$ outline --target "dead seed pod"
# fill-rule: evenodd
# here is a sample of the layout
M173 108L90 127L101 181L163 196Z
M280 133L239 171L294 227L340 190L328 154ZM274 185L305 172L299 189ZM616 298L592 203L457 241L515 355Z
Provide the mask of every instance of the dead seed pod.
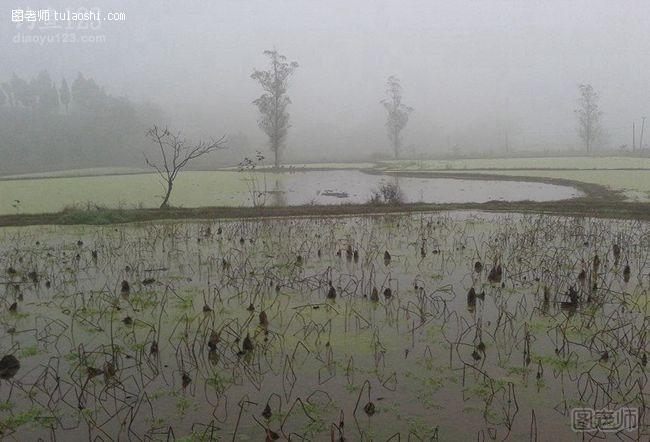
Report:
M503 272L501 265L499 264L500 265L493 266L488 275L488 282L493 283L500 283L502 282L502 278Z
M159 347L157 341L153 341L150 347L150 354L154 355L158 355L159 351Z
M155 281L155 279L150 277L151 278L146 278L142 281L142 285L147 286L153 284Z
M131 317L130 316L126 316L122 321L124 324L128 326L133 324L133 321Z
M259 315L259 322L261 327L263 328L267 328L269 323L267 315L265 311L261 311Z
M220 341L220 334L216 331L213 330L210 335L210 337L208 341L208 346L212 352L213 351L216 350L217 346Z
M483 269L483 265L480 261L476 261L474 265L474 271L477 273L481 273Z
M103 372L104 374L105 382L108 382L116 378L117 371L113 363L111 362L107 362L104 366Z
M384 254L384 263L386 266L390 264L392 258L390 252L386 250Z
M614 243L612 248L613 252L614 259L616 264L618 264L620 258L621 250L620 246L616 243Z
M121 292L120 292L123 297L128 297L130 293L130 285L128 281L124 280L121 283Z
M184 389L188 387L192 380L190 376L186 373L184 372L182 375L182 388Z
M368 416L372 416L375 414L376 410L376 408L373 402L371 401L369 401L364 407L364 411Z
M631 271L630 266L628 265L626 265L623 271L623 276L624 282L628 283L630 281Z
M374 302L378 302L379 300L379 296L377 287L373 287L373 289L371 293L370 300Z
M202 309L203 313L208 314L212 312L214 310L211 307L206 304L205 304Z
M583 268L578 275L578 279L581 283L585 283L583 282L586 281L586 272Z
M245 338L244 337L242 348L244 352L248 352L253 351L254 348L254 344L248 332Z
M267 403L262 413L261 414L264 418L268 420L269 419L272 417L272 411L270 406L269 403Z
M301 267L303 264L303 259L301 255L297 255L295 262L295 265L299 267Z
M388 299L392 297L392 291L390 287L386 287L383 293L385 298Z
M9 379L15 376L18 371L20 367L20 363L16 357L10 354L4 356L0 361L0 379Z
M337 292L331 281L329 283L329 288L327 294L327 299L335 299L337 295Z
M593 263L592 263L594 275L596 273L598 273L600 266L600 259L598 255L599 254L596 254L593 259Z
M15 313L17 312L17 308L18 306L17 302L13 302L8 309L10 313Z
M104 370L100 369L91 366L87 366L89 367L86 367L87 375L88 379L91 379L100 375L104 373Z
M471 287L468 292L467 295L467 304L470 305L475 305L476 303L476 301L477 295L475 290L474 287Z

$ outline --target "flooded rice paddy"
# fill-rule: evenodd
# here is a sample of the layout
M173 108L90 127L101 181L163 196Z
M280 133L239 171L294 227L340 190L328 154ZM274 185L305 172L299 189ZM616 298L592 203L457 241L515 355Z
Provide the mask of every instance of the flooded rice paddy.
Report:
M234 171L183 171L175 182L170 204L177 207L195 207L216 206L237 207L259 205L287 205L367 203L382 183L398 183L406 202L447 203L483 202L494 200L519 201L525 200L542 201L561 200L584 196L582 192L572 187L532 182L521 182L484 180L400 177L384 174L365 173L359 170L317 170L279 173L246 173ZM56 212L72 206L89 207L130 208L136 207L153 208L160 205L163 189L156 174L117 175L0 180L0 214L16 214Z
M606 435L613 439L648 440L647 328L649 324L650 224L643 222L462 213L375 217L145 224L103 227L53 227L9 228L0 230L0 434L9 440L321 440L574 440L569 415L573 407L611 408L636 406L641 412L639 430Z

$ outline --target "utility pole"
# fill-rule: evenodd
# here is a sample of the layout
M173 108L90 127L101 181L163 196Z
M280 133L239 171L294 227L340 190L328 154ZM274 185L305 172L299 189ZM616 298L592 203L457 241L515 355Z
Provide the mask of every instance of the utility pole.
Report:
M644 129L646 117L642 117L642 123L640 135L640 139L639 150L642 150L643 148L643 141Z
M633 120L632 129L633 140L632 145L632 151L634 151L636 150L635 135L635 123Z

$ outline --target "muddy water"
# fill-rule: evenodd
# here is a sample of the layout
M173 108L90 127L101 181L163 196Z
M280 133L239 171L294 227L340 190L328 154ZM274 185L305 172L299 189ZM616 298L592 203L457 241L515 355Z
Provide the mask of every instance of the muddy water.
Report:
M432 178L395 177L365 173L357 170L323 171L296 172L279 176L270 174L265 176L268 193L268 203L276 205L332 204L353 203L366 203L377 189L384 183L396 184L401 191L405 202L442 203L457 203L497 201L551 201L575 198L584 195L579 191L570 187L543 183Z
M202 440L263 440L266 428L294 440L328 440L342 431L347 440L385 440L397 435L405 440L484 440L490 435L497 440L574 440L568 410L575 407L616 408L622 404L638 407L647 402L648 382L641 360L647 346L650 228L647 223L459 213L455 214L300 220L150 224L102 227L41 227L0 229L0 356L12 354L21 361L18 372L0 381L0 430L9 440L168 439L192 436ZM561 308L570 285L578 288L580 301L573 309ZM503 266L501 281L489 281L493 262ZM624 435L636 440L647 440L648 427ZM478 295L470 300L467 292L473 287ZM265 312L267 324L260 325L260 312ZM585 269L585 284L577 277ZM333 286L336 298L327 299ZM613 243L621 248L615 258Z

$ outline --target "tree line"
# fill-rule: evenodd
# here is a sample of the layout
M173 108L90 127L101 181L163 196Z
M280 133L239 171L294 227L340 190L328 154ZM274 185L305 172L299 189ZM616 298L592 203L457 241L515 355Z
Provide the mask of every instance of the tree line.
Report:
M14 74L0 85L0 173L15 173L58 168L108 166L125 166L140 167L142 163L141 151L146 148L145 131L152 121L164 119L162 113L155 105L134 103L127 98L112 96L92 78L79 73L70 84L65 77L56 83L46 71L41 71L29 80Z

